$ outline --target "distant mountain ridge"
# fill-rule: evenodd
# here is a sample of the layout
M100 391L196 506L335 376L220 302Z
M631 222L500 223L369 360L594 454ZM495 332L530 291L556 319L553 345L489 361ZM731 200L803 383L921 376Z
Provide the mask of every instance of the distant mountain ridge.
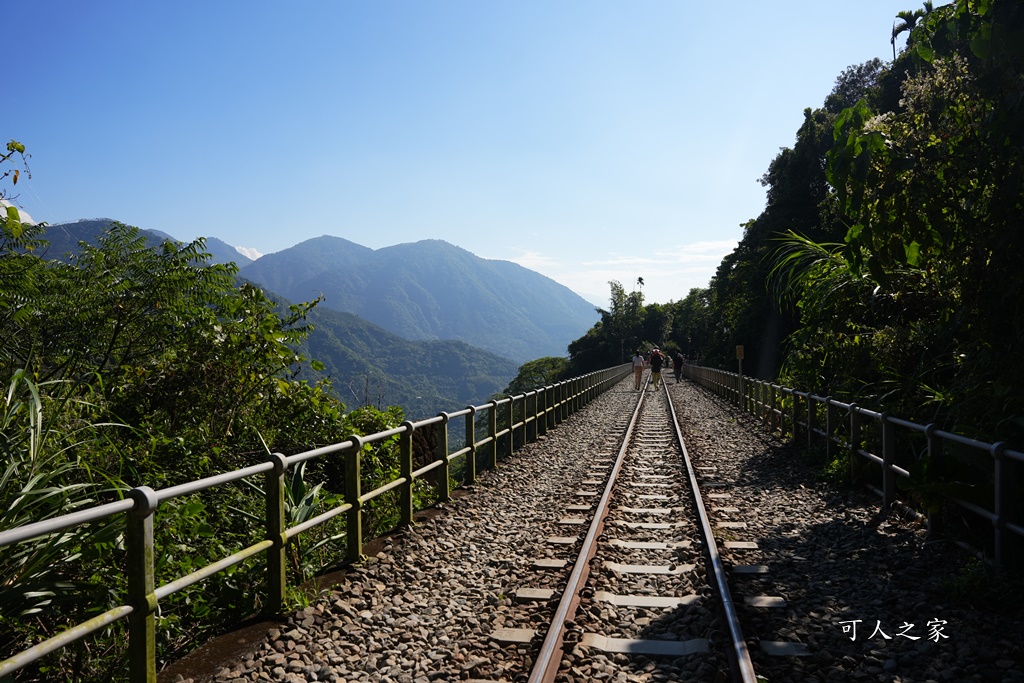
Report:
M48 259L60 260L79 251L81 242L96 244L99 238L115 221L109 218L96 218L46 225L44 238L49 244L42 256ZM206 250L211 254L213 263L228 263L232 262L241 267L254 261L238 252L234 247L215 237L206 237ZM164 240L182 241L158 230L139 229L140 234L147 238L147 246L159 246Z
M241 269L241 275L293 301L308 300L324 294L324 307L357 315L397 335L414 340L455 339L521 362L544 356L564 356L569 343L585 333L598 318L594 306L561 284L512 262L480 258L463 249L440 240L424 240L374 250L339 237L323 236L262 257Z
M334 311L319 305L308 317L314 329L299 350L308 358L320 361L325 367L322 372L303 371L307 379L328 378L338 397L350 408L365 403L379 406L400 405L409 419L419 419L436 414L440 410L450 410L483 403L502 391L516 375L518 364L512 360L459 341L413 341L402 338L353 314ZM95 244L112 223L112 219L87 219L47 226L42 236L50 243L41 257L63 261L81 250L80 243ZM217 238L206 238L207 250L213 255L212 263L234 262L239 265L250 260ZM165 240L174 238L162 232L139 229L150 247L158 246ZM265 285L261 285L272 299L287 307L285 299ZM349 243L344 248L358 257L362 250L373 253L367 248ZM339 262L330 251L320 255L331 265ZM313 259L309 268L318 269L322 267Z
M518 363L459 341L411 341L390 333L352 314L318 307L307 318L314 328L301 350L307 357L321 361L326 368L315 376L331 379L335 393L348 405L401 405L408 419L420 419L469 405L480 405L502 391L517 374Z
M290 301L306 301L325 295L320 308L352 313L397 336L416 341L456 340L521 363L543 356L565 356L568 344L584 334L599 318L592 304L552 279L508 261L484 259L439 239L390 246L375 250L340 237L321 236L253 261L216 237L204 238L213 263L236 263L241 276ZM78 251L80 242L94 243L113 221L107 218L81 220L47 226L45 237L50 243L45 257L60 259ZM151 247L174 237L160 231L140 229Z

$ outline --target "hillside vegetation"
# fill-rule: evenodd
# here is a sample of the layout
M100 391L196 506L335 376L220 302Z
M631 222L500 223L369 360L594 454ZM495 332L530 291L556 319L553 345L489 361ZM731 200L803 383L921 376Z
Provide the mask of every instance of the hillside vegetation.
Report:
M677 347L692 360L736 371L736 345L745 345L744 372L783 383L988 440L1024 441L1024 305L1024 236L1019 225L1024 209L1024 10L1021 2L960 0L946 6L902 12L892 34L894 47L906 39L906 46L890 65L876 60L845 70L820 108L807 108L793 146L781 150L760 180L767 190L766 210L746 223L740 244L722 262L708 287L680 293L680 299L668 305L644 305L641 291L628 292L618 283L612 283L611 305L597 325L570 346L571 373L624 361L636 345Z
M445 340L415 341L405 339L355 315L330 310L320 303L307 314L308 337L295 348L302 354L318 361L322 369L314 371L308 363L300 369L298 377L313 381L323 379L331 381L324 387L349 406L371 405L380 409L393 405L401 405L407 417L417 419L434 415L439 411L483 403L499 392L516 373L516 362L462 342ZM71 263L83 253L83 244L97 246L116 222L109 219L93 219L45 226L45 243L33 252L42 258ZM373 251L338 238L323 239L323 245L344 244L344 249L326 249L302 252L303 258L290 262L287 270L305 278L310 270L319 272L329 265L351 267L345 254L357 259ZM201 242L207 264L238 265L253 262L219 239L207 237ZM158 231L137 230L146 248L160 248L163 242L174 238ZM287 310L290 303L269 289L263 292L282 310ZM236 274L238 282L246 281Z
M320 371L307 371L303 376L329 379L337 396L350 405L370 405L381 409L391 405L400 405L408 418L415 420L471 405L482 404L500 392L516 373L518 365L511 360L458 341L411 341L390 333L352 314L338 312L319 306L306 317L313 329L306 340L298 347L303 354L320 361Z
M47 253L41 227L21 224L15 210L0 219L0 377L4 378L0 407L0 529L8 529L122 498L130 488L141 484L160 489L262 462L270 451L292 453L395 427L405 418L400 408L363 407L349 413L326 384L299 378L326 369L295 352L306 341L313 302L282 307L258 288L235 279L235 266L211 264L201 241L188 244L166 241L154 248L135 228L117 225L64 261L38 257ZM0 658L122 603L125 593L123 524L120 518L21 543L0 553ZM261 480L250 487L222 487L160 505L158 532L157 583L166 583L262 538ZM161 660L173 659L203 637L257 611L262 567L251 561L218 576L216 586L200 585L161 602L158 630ZM125 671L123 621L94 638L74 644L22 673L20 680L121 680ZM288 513L294 525L345 491L343 474L328 461L291 472ZM330 523L289 546L293 586L341 554L343 546L328 541L338 528ZM392 442L366 449L363 487L369 491L398 470ZM393 503L385 497L367 507L370 531L394 517Z

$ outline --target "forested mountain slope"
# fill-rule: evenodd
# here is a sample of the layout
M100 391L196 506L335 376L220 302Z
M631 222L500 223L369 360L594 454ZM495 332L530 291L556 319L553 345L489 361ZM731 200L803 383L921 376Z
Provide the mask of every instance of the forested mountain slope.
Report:
M348 405L373 405L381 408L390 405L401 405L407 418L420 419L445 411L483 403L502 390L516 374L517 363L465 343L451 340L413 341L399 337L355 315L318 307L307 318L314 328L301 350L304 354L323 363L324 369L316 375L330 379L336 394Z

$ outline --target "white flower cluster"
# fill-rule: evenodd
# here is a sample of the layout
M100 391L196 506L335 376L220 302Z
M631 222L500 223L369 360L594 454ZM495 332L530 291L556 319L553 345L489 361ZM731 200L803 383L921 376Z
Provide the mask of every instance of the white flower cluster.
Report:
M957 54L947 58L939 58L934 61L931 69L925 69L916 75L908 78L903 82L900 106L905 108L909 113L926 113L945 108L955 102L964 100L967 93L972 90L973 77L969 70L965 59Z

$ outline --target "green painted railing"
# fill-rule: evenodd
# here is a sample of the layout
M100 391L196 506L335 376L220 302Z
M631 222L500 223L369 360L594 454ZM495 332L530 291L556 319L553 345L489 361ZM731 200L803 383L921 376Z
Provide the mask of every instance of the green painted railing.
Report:
M874 463L879 466L881 487L871 486L882 498L882 509L887 509L896 501L897 477L909 479L911 474L907 468L918 459L938 456L944 448L963 448L989 455L991 464L991 489L983 497L991 500L991 508L956 496L943 496L949 501L987 520L993 526L992 555L997 564L1003 564L1005 557L1006 531L1024 539L1024 526L1011 520L1011 502L1011 487L1024 473L1019 471L1011 474L1010 469L1024 463L1024 453L1009 449L1005 442L989 443L941 430L935 424L921 425L896 417L887 412L878 412L811 393L722 370L687 365L684 374L700 385L758 418L770 429L779 429L784 436L788 433L795 441L805 439L809 448L822 439L829 459L837 448L848 452L852 478L863 477L865 464Z
M354 435L342 442L288 456L274 452L265 463L160 490L141 485L127 492L126 499L0 532L0 549L33 539L119 515L124 516L128 563L124 568L128 581L126 603L65 631L0 662L0 680L43 657L120 620L128 618L129 679L135 683L156 681L156 612L162 599L261 553L266 555L265 607L270 614L281 612L286 598L286 545L290 539L339 515L346 514L346 561L359 562L363 551L362 508L365 503L393 489L399 489L400 526L413 522L413 481L439 469L437 501L447 501L450 496L449 466L457 458L465 458L466 485L475 482L478 452L484 456L487 467L494 468L500 459L511 455L515 447L528 443L559 424L632 372L628 364L570 379L522 394L415 422L404 422L399 428L364 436ZM266 539L158 588L155 584L154 516L162 502L244 479L256 475L265 476ZM285 482L288 469L300 463L334 453L345 454L345 503L288 529L285 522ZM361 492L361 457L363 446L399 435L400 477L368 493ZM436 458L421 468L413 470L413 432L434 424L438 433ZM465 446L449 453L449 420L465 417ZM486 435L478 439L477 420L486 427Z

